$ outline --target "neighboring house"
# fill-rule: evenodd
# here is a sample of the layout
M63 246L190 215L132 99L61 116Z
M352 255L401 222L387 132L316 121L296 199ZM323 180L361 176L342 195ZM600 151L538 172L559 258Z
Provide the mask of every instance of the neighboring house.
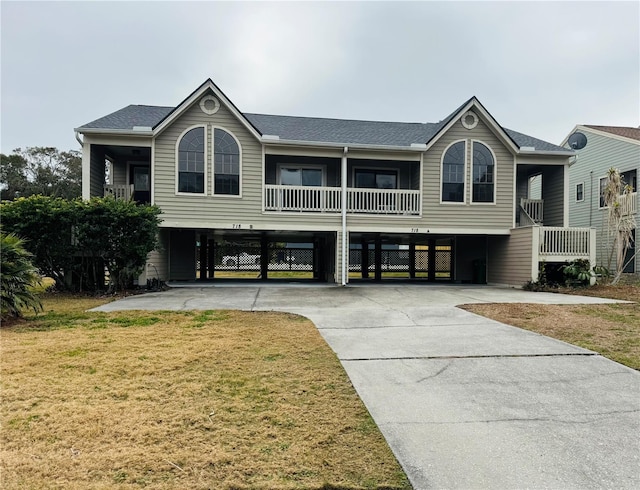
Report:
M582 133L586 138L586 144L582 149L576 150L577 159L570 169L570 226L593 227L597 230L597 263L607 266L609 258L610 242L607 231L607 209L603 207L602 191L606 181L607 171L611 168L617 168L626 183L631 187L633 192L620 202L624 212L632 214L638 221L638 199L637 188L640 171L640 128L586 125L577 125L563 142L563 146L569 147L568 138L575 133ZM625 268L625 272L634 273L640 272L640 255L636 255L635 260L631 260ZM628 262L635 252L635 247L630 249L627 255ZM615 256L612 263L615 267ZM637 238L635 229L633 235Z
M264 281L284 268L310 271L308 278L344 284L356 277L376 280L403 275L428 281L478 282L519 286L537 278L539 263L592 258L594 234L588 229L568 229L569 165L575 152L502 127L474 96L438 123L379 122L242 113L210 79L206 81L176 107L130 105L76 129L83 137L83 197L110 195L158 205L162 210L160 249L151 254L146 274L170 281L210 279L230 267L254 269ZM541 199L529 199L529 178L542 174ZM107 166L110 180L104 183Z

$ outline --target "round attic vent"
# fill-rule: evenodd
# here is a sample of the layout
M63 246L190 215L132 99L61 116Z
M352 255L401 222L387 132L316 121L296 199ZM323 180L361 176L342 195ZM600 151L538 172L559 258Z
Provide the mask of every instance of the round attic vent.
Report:
M206 114L210 115L215 114L219 110L220 104L218 100L214 96L209 95L202 98L199 105L202 111Z
M478 118L475 113L471 111L467 111L461 118L461 122L464 127L469 130L473 129L477 126L478 122Z

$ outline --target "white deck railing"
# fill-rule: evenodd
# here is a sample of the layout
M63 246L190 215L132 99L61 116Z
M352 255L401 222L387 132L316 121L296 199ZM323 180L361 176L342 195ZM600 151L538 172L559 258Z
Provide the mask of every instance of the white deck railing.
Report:
M544 201L541 199L529 199L521 198L520 203L521 208L526 212L528 216L535 223L543 223L543 215Z
M621 207L621 213L623 216L635 214L637 211L637 192L632 192L627 194L619 196L618 201Z
M373 189L349 188L347 191L347 212L352 213L381 214L406 215L418 215L420 210L420 190L394 189Z
M540 256L553 256L580 257L589 258L590 254L590 235L592 231L590 228L575 228L553 227L540 227Z
M126 185L115 185L105 184L104 187L104 197L108 197L110 196L116 199L120 199L129 200L133 198L134 192L134 184Z
M265 210L270 211L289 211L300 212L304 211L323 212L340 212L341 208L341 189L337 187L295 186L282 185L265 185Z
M265 211L321 212L337 213L341 212L341 200L342 196L340 187L319 187L278 185L266 184L265 189ZM349 188L347 192L347 212L352 213L404 215L418 215L420 211L420 190L392 189L371 189Z

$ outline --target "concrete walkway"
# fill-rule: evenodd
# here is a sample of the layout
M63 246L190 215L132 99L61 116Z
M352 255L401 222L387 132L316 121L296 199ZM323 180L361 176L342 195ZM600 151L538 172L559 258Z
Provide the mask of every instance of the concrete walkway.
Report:
M581 348L477 316L454 306L467 303L510 302L553 304L607 303L611 300L486 287L452 286L367 286L342 288L325 286L227 286L219 287L185 287L123 299L97 308L102 311L137 309L165 310L208 309L276 310L297 313L310 318L340 359L353 384L416 489L462 488L467 489L535 489L640 488L640 373Z

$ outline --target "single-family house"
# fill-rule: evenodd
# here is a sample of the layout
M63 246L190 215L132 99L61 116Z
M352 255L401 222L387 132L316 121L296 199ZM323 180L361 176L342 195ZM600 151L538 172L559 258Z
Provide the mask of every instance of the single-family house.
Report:
M579 227L595 227L597 235L596 255L598 264L615 267L615 253L609 261L612 246L612 239L608 231L607 214L603 197L603 191L606 184L608 169L613 168L618 169L624 182L629 185L631 192L619 199L622 213L638 218L638 197L637 188L640 171L640 127L601 126L595 125L577 125L562 142L563 147L571 147L570 137L575 134L574 141L580 142L576 151L577 160L570 170L570 186L569 225ZM640 272L640 255L635 254L636 229L633 229L633 241L627 253L624 272L631 273Z
M539 263L592 258L594 234L588 227L569 228L569 169L575 151L502 127L475 96L435 123L384 122L246 113L241 111L209 78L176 106L130 105L75 129L83 148L83 198L107 195L158 205L163 210L159 248L150 255L146 275L169 281L214 280L244 271L263 280L298 275L314 280L344 284L352 280L377 281L400 277L430 282L487 283L519 286L537 278ZM541 198L531 199L528 193L531 176L543 175Z

